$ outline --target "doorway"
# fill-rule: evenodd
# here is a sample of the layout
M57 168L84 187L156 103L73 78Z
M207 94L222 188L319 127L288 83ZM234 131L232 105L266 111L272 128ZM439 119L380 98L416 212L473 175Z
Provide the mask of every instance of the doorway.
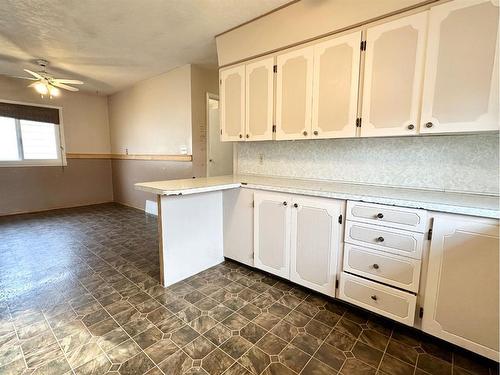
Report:
M229 175L233 173L233 144L230 142L220 142L220 135L219 112L219 98L217 94L207 93L206 97L207 119L207 177L216 176Z

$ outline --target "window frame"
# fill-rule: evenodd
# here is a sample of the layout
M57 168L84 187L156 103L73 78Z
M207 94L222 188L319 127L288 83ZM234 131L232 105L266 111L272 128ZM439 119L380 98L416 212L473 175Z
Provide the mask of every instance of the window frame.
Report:
M37 103L6 100L0 98L0 102L39 107L52 108L57 109L59 113L59 124L53 124L56 128L56 145L58 157L57 159L32 159L10 160L0 160L0 167L24 167L47 166L67 166L67 161L65 149L65 142L63 120L62 107L60 106L46 105ZM16 132L18 139L18 144L22 145L20 125L20 119L15 118L16 126ZM23 150L17 150L21 153ZM20 157L24 156L20 154Z

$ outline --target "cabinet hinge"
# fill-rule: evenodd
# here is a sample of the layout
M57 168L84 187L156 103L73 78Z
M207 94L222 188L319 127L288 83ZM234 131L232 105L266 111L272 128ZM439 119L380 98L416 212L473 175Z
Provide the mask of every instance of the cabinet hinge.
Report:
M362 124L362 118L357 118L356 121L356 127L359 127L360 128Z
M342 219L343 219L342 215L339 215L338 219L338 223L341 224L342 224Z
M277 73L277 65L273 65L273 72L276 73Z
M427 239L430 240L432 239L432 233L433 233L432 229L433 228L429 229Z
M255 201L252 201L252 207L255 207Z
M276 133L276 125L273 125L272 128L272 132L275 133Z
M420 306L419 313L419 318L422 318L424 313L424 309L421 307Z
M220 85L222 85L222 80L220 78Z
M360 50L362 51L366 51L366 41L361 41L360 46Z
M221 136L223 133L221 128L220 132Z
M339 281L337 278L335 281L335 289L338 289L339 285Z

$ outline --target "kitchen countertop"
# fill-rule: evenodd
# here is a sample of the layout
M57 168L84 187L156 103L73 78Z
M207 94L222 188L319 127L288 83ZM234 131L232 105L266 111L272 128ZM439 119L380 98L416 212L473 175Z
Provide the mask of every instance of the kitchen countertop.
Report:
M436 211L500 219L499 197L495 196L415 189L387 187L337 182L259 176L251 175L230 175L228 176L149 182L135 184L136 189L160 195L185 195L243 187L263 190L347 200L361 201Z

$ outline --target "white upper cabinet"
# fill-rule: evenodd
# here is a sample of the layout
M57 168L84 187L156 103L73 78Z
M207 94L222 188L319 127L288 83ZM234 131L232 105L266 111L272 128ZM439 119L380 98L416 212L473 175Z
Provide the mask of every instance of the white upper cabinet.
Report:
M313 62L314 46L293 51L277 56L277 81L276 104L276 139L282 140L293 139L306 139L311 137L311 119L313 70Z
M335 296L335 286L340 245L342 238L338 221L341 211L344 202L331 199L293 197L291 240L291 257L290 280L306 287L331 296Z
M313 92L312 127L312 138L331 138L356 137L356 125L360 60L360 52L361 32L354 33L314 45L314 69Z
M498 1L480 0L461 0L447 3L431 8L429 24L429 35L426 60L422 113L420 133L469 132L499 130L499 84L498 65L499 53L498 49L499 11Z
M241 65L220 71L220 78L221 82L220 87L221 119L221 141L233 141L242 140L245 129L245 66Z
M250 141L263 140L271 140L272 136L274 97L274 79L273 74L274 58L271 57L252 63L246 65L246 131L245 138Z
M254 266L265 271L287 279L289 278L290 262L290 222L291 208L290 196L277 193L263 192L255 192L254 197Z
M423 72L428 12L423 12L373 27L367 30L362 112L361 136L386 136L409 135L417 134L420 107L421 87Z
M499 231L498 220L482 219L458 215L434 214L433 233L431 242L423 309L422 329L426 332L499 362L499 293Z

